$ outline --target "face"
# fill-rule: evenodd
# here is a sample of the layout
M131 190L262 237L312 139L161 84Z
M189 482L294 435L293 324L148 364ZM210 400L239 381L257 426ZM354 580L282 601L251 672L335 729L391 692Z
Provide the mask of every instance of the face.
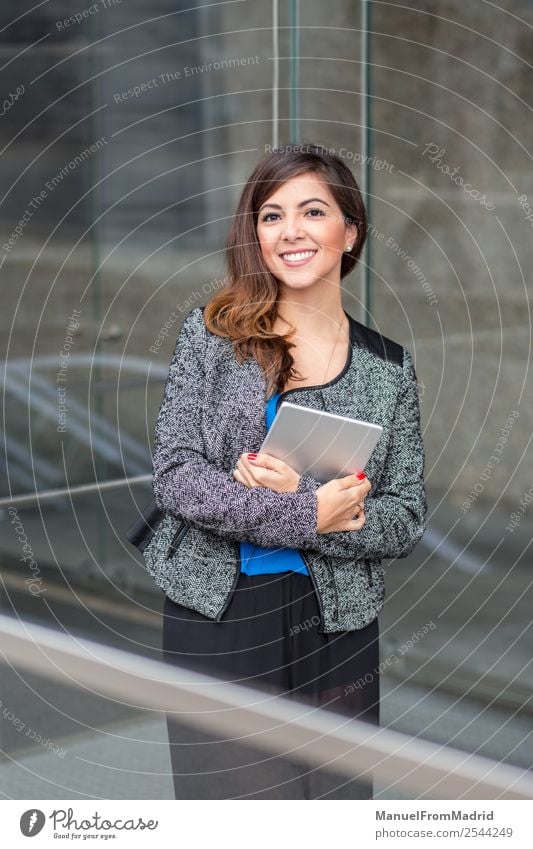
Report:
M307 288L318 282L339 283L342 255L347 245L354 245L358 233L355 225L346 226L341 211L322 175L309 172L293 178L278 187L260 207L257 224L257 235L265 262L273 275L288 288Z

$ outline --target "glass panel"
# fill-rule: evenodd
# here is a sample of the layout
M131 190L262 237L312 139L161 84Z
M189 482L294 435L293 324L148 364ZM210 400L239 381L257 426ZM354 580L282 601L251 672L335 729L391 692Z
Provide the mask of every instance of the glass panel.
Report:
M532 242L526 202L533 206L528 128L531 123L531 92L527 85L531 4L514 1L503 8L444 2L372 4L372 227L370 233L373 327L408 347L415 357L427 456L427 481L430 504L428 531L411 556L394 562L387 571L388 599L382 615L382 661L385 665L383 717L395 728L526 767L532 762L529 695L532 687L528 508L531 477L526 457L532 431L527 399L531 394L530 350L531 340L529 260Z

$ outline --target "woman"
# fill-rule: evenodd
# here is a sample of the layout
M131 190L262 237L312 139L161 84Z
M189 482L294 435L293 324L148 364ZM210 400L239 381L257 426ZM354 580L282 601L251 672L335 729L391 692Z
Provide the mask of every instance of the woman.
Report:
M424 459L416 378L412 358L406 348L358 322L341 307L341 280L355 267L366 237L366 211L355 179L343 161L315 145L275 149L257 165L244 187L226 244L229 284L204 307L196 307L185 317L176 345L155 430L153 484L158 507L183 520L170 546L168 566L155 577L165 593L163 643L164 660L235 682L298 699L304 706L321 705L347 716L379 725L379 613L385 600L383 558L407 556L423 534L427 508L424 481ZM310 769L289 754L274 758L238 742L195 733L168 713L167 718L176 798L373 798L370 774L345 779L326 768ZM295 403L382 424L383 433L363 473L345 476L323 484L264 453L257 452L284 397Z

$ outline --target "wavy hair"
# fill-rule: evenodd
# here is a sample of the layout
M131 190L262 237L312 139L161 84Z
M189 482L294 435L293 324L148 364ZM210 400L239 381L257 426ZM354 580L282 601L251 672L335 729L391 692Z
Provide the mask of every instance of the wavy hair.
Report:
M267 398L276 390L282 391L288 380L303 380L295 369L290 349L296 345L288 340L295 328L283 336L272 332L278 309L278 282L265 263L257 234L258 210L277 188L292 178L308 172L319 174L326 182L342 213L346 224L355 224L359 231L351 253L343 253L340 274L341 280L353 270L361 253L367 234L366 211L358 185L351 171L338 156L317 145L305 144L275 148L258 163L244 186L227 236L225 256L228 284L209 300L204 309L204 323L211 333L231 339L237 360L241 363L249 357L254 357L262 369L265 376Z

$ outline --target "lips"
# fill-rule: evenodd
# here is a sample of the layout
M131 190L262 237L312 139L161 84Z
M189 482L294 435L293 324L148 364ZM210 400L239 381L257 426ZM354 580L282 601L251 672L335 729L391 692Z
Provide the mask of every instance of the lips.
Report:
M279 255L284 264L289 267L295 267L306 264L312 260L317 252L316 248L303 251L287 251Z

